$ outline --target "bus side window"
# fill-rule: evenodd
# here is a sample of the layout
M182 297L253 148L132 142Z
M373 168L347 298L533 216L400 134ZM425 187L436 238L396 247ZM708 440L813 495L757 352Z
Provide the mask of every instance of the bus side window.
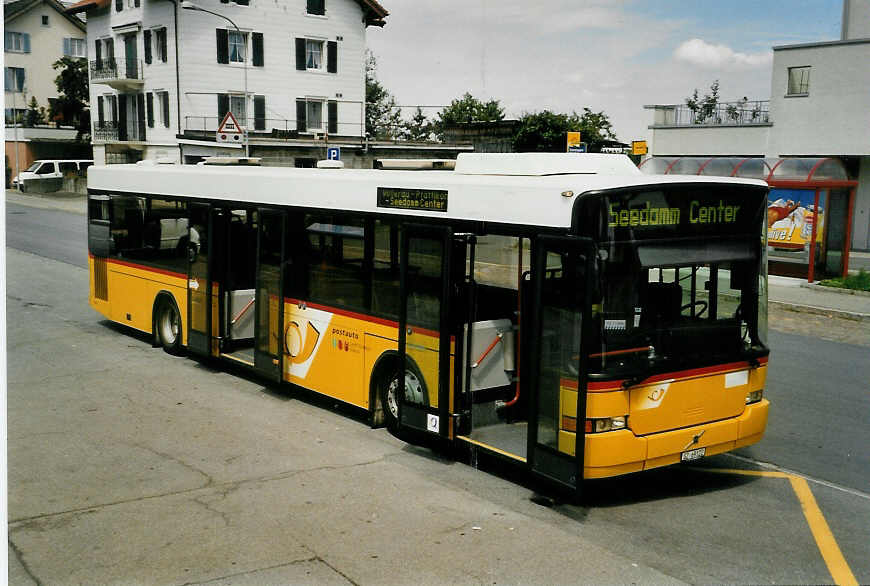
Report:
M399 244L398 225L376 220L374 224L374 256L372 266L371 291L371 310L374 314L395 319L399 317L400 300L399 259Z
M308 251L307 260L309 293L311 301L329 305L367 311L366 296L366 277L363 264L365 228L361 220L350 220L337 215L306 215L305 223L308 236Z

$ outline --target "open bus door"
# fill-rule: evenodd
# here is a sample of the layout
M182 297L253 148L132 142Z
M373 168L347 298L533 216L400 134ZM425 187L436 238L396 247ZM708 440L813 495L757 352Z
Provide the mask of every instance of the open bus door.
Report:
M254 366L256 371L274 381L281 381L283 353L282 349L283 297L284 245L286 226L285 214L279 210L259 209L255 302L254 351Z
M532 317L533 330L530 339L530 357L531 410L528 442L529 465L534 473L564 490L579 493L582 478L584 453L584 429L586 406L586 347L589 342L589 304L591 283L589 279L593 248L591 240L571 237L541 236L538 240L532 267L533 282Z
M415 225L406 225L402 233L400 267L400 311L398 348L400 356L400 368L398 402L399 425L446 437L454 435L453 416L456 409L451 391L460 386L450 379L456 374L451 370L451 354L459 355L456 345L460 340L450 319L452 291L457 277L453 265L459 262L460 278L465 267L466 246L470 245L466 238L459 236L455 237L449 228Z
M209 204L191 203L189 207L189 215L187 245L188 265L188 328L187 347L193 353L206 356L211 355L212 317L212 279L209 260L211 256L210 252L212 215Z

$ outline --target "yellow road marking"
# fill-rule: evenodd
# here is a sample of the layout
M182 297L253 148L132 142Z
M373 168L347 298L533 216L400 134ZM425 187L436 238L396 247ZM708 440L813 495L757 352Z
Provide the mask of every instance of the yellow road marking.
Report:
M791 485L799 500L805 517L819 549L836 584L841 585L852 585L857 586L858 582L851 571L814 497L806 479L793 475L788 475Z
M762 471L754 470L694 468L697 470L716 473L766 477L784 478L788 479L801 505L802 511L808 524L817 546L835 583L842 586L857 586L858 583L846 561L823 515L805 478L792 474L774 471Z

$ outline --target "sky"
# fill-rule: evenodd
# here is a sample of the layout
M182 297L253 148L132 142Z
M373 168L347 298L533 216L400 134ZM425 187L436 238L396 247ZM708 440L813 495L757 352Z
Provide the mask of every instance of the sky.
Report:
M682 103L697 88L702 96L716 79L720 82L720 101L769 99L773 46L840 39L842 0L513 0L378 0L390 13L386 26L367 28L367 45L377 59L377 77L409 115L416 105L441 107L467 92L480 99L499 99L509 119L546 109L569 113L587 108L607 113L618 139L628 141L648 138L652 114L644 105ZM423 110L431 117L440 108L428 108Z

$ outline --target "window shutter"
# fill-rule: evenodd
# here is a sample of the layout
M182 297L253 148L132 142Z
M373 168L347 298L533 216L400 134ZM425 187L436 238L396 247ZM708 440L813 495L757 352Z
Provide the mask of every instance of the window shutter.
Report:
M225 29L216 29L217 55L217 62L221 64L229 64L228 41L228 31Z
M302 71L306 70L306 42L304 38L295 38L296 56L296 69Z
M104 100L103 96L98 96L97 102L98 110L98 126L103 128L104 124Z
M265 116L265 96L261 95L254 95L254 114L255 130L265 130L266 123Z
M301 132L305 132L307 127L306 122L306 100L297 100L296 103L297 125L297 131Z
M337 42L333 41L327 41L327 71L330 73L337 73L338 64L337 63Z
M118 105L118 100L116 95L111 95L110 98L112 105L112 109L113 117L112 122L118 125L119 119L118 113L119 111Z
M137 140L142 141L146 141L146 125L145 98L144 94L140 93L136 95L137 107L137 115L138 135Z
M25 88L25 68L16 68L17 80L16 87L18 91L23 91Z
M169 100L169 92L164 92L160 94L162 103L163 116L164 126L169 129L170 123Z
M145 64L152 64L152 49L151 38L152 38L150 29L143 31L143 36L145 56Z
M223 121L224 118L229 110L229 94L218 94L218 124Z
M124 93L117 96L117 115L118 139L122 141L127 141L127 122L126 107L127 97Z
M167 30L164 28L160 30L160 34L158 34L158 39L162 53L162 60L165 64L168 60L167 41Z
M253 50L252 65L255 67L262 67L264 64L264 40L263 33L254 32L252 35Z
M23 33L22 36L23 53L31 53L30 38L30 33Z
M69 38L63 38L63 43L62 54L65 56L69 56L71 53L71 39Z
M327 132L330 134L338 134L337 105L336 101L328 101L327 126Z
M95 52L96 66L99 70L102 66L102 44L100 40L95 41Z
M147 98L147 124L149 128L153 128L154 126L153 96L153 92L149 92L146 94Z
M8 31L5 31L4 38L4 47L5 51L9 51L12 45L12 33Z

